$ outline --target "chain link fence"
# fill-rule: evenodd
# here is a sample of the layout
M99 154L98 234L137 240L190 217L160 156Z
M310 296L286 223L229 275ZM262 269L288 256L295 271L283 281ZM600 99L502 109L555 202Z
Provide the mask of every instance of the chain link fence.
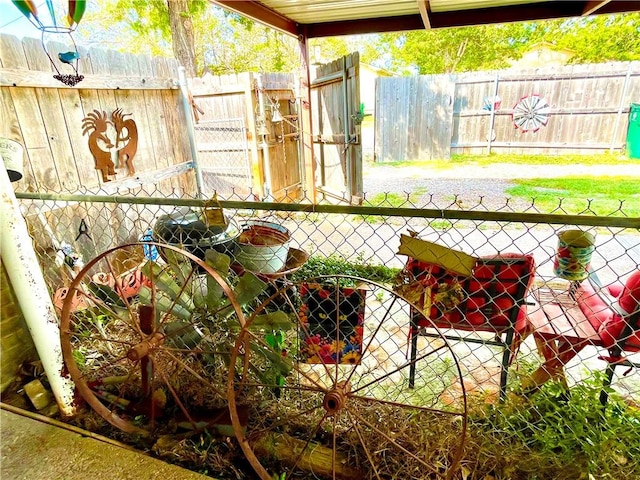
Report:
M218 206L193 198L169 198L149 189L130 195L101 196L24 193L18 195L54 304L60 308L70 283L84 265L110 248L141 240L172 244L205 259L204 250L210 246L235 258L241 232L258 219L290 236L288 262L278 268L287 275L266 275L265 282L274 284L262 304L276 301L286 284L306 285L306 279L323 275L363 278L367 309L363 326L364 343L373 347L357 351L367 372L359 378L368 385L384 379L375 397L394 405L430 408L460 416L462 420L430 420L421 427L438 434L423 442L439 454L416 460L410 471L391 463L380 466L379 446L349 454L346 461L369 465L363 478L436 478L450 467L456 478L605 478L628 479L640 477L640 376L637 367L640 238L638 219L625 217L624 202L606 215L595 215L596 206L589 202L567 209L562 199L552 212L539 212L534 200L524 205L505 200L488 208L482 198L462 208L456 197L443 198L426 195L418 200L389 193L365 198L362 206L296 203L257 203L250 191L229 188ZM589 279L557 275L566 252L559 252L559 234L574 230L586 232L593 241ZM204 245L190 236L205 207L214 213L222 206L226 219ZM343 427L358 443L383 434L366 419L350 413L352 427ZM407 254L399 253L402 235L430 243ZM162 248L148 246L137 263L161 262ZM210 472L219 478L250 478L248 473L220 473L231 466L218 466ZM288 358L301 360L301 341L287 344ZM441 428L449 428L465 444L458 456L456 443ZM392 314L395 299L407 300L408 307ZM293 380L272 380L278 393ZM279 354L281 345L273 339L264 347ZM446 248L447 255L435 255L430 248L435 245ZM393 447L405 445L394 437L383 435ZM308 379L309 370L295 369L300 384L300 374ZM351 394L336 390L338 402ZM197 455L183 452L192 466ZM415 444L399 449L407 457ZM451 252L463 252L467 256L448 258ZM301 304L285 299L295 309ZM335 437L339 422L330 429ZM211 462L206 454L198 461ZM252 309L244 305L248 319ZM427 463L438 468L424 470Z
M250 191L252 184L252 177L247 136L247 128L243 118L218 120L201 121L194 126L196 143L198 150L198 161L203 179L203 193L210 196L215 192L222 196L227 196L235 192L241 192L245 195Z

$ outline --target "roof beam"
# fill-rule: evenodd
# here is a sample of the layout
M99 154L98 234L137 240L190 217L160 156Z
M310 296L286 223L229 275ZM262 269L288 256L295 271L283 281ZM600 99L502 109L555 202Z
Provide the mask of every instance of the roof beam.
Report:
M421 30L425 28L423 21L419 14L354 20L339 21L311 24L306 24L308 38L361 34L376 33L412 30Z
M301 24L255 0L207 0L211 3L296 37L303 35L308 38L414 30L422 30L426 28L440 28L523 21L530 21L581 16L594 14L606 14L633 11L640 11L640 0L549 0L537 2L503 6L450 11L431 11L430 0L416 0L420 13L397 16L337 21L318 23Z
M640 3L636 0L629 0L625 1L621 0L616 0L608 2L601 2L602 4L596 13L599 14L624 13L625 12L635 12L640 11Z
M582 15L585 2L566 0L532 3L454 11L430 12L430 22L432 28L440 28L498 23L506 23L520 21L530 21L569 17L578 17Z
M296 37L300 34L299 25L290 19L267 7L256 1L250 0L209 0L209 2L253 20L267 25L278 30Z
M612 0L592 0L586 2L582 15L585 16L591 15L597 12L598 10L611 1Z
M431 28L430 19L430 5L429 0L418 0L418 4L419 10L426 30Z

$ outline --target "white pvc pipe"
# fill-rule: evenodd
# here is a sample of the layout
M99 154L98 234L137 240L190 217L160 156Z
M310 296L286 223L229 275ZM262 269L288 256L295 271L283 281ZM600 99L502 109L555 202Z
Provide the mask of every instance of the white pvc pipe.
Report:
M205 198L203 194L204 190L204 184L202 174L199 163L197 147L195 137L195 128L192 116L193 115L189 97L188 85L184 66L179 66L178 71L179 80L178 83L181 93L181 98L185 116L186 126L192 158L192 162L195 174L198 198L203 199Z
M72 416L75 412L73 401L74 384L71 380L62 376L63 361L58 320L29 235L10 181L4 165L0 165L0 191L1 195L0 236L0 254L30 332L62 416Z

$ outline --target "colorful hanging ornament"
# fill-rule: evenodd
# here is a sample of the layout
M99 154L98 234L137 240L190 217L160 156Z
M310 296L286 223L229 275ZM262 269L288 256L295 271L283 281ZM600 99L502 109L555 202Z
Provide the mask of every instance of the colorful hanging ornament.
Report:
M12 0L12 2L20 11L41 33L41 41L42 47L56 73L52 77L68 86L73 86L83 80L85 76L78 74L78 63L80 56L75 42L71 34L75 31L86 10L86 0L69 0L65 16L62 12L63 2L59 0L46 0L47 12L43 16L39 13L35 0ZM74 50L58 53L59 62L72 66L73 74L63 74L50 54L47 50L44 39L46 33L61 34L68 34Z

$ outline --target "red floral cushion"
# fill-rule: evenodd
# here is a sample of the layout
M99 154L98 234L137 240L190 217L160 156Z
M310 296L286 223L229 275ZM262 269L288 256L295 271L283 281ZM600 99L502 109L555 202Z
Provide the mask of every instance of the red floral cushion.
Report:
M483 257L474 266L472 276L468 278L463 277L435 265L410 259L406 267L413 277L431 290L431 305L429 313L430 320L438 326L445 328L450 327L471 330L489 330L499 332L507 328L512 322L512 309L522 298L518 298L518 292L527 291L531 287L535 273L535 263L532 255L506 254ZM516 329L526 327L526 317L524 308L520 308L516 321ZM455 291L454 284L460 285L461 295L456 300L450 292ZM423 317L418 319L418 326L431 325ZM443 296L449 301L444 303L439 301Z

